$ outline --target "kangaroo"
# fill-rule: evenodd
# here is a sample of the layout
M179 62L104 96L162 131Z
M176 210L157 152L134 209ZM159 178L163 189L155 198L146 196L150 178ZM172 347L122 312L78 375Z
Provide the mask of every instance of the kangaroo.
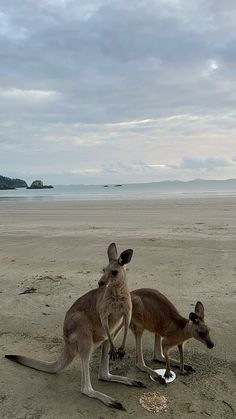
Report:
M107 251L109 262L104 271L101 280L107 281L105 287L93 289L78 299L71 307L65 315L63 334L65 343L63 352L55 362L50 363L37 360L18 355L5 355L5 357L13 361L35 369L49 373L57 373L69 365L75 356L79 356L81 363L81 392L89 397L97 399L110 407L118 409L125 410L122 404L114 399L105 394L94 390L91 384L89 366L92 353L98 346L102 345L101 359L100 364L98 378L104 381L113 381L131 386L144 387L142 382L125 377L110 374L109 369L109 355L111 359L122 358L125 354L125 344L130 321L132 308L131 299L127 284L126 273L124 265L129 263L133 254L133 249L126 250L118 256L117 249L115 243L111 243ZM116 350L113 340L117 334L121 324L124 324L124 335L122 343L118 350Z
M204 344L210 349L215 346L210 337L208 328L204 322L204 306L199 300L196 304L195 311L189 314L189 319L182 317L172 303L165 296L155 289L143 288L131 291L132 307L132 316L130 326L136 340L136 366L142 371L152 374L153 370L146 366L143 358L142 345L142 335L145 329L155 334L154 359L159 362L165 362L166 366L165 377L168 378L172 376L170 368L170 360L168 354L169 350L174 346L178 346L180 357L180 361L179 365L176 361L171 360L172 364L180 367L181 374L186 374L195 370L189 365L184 365L184 353L183 349L185 341L194 338Z

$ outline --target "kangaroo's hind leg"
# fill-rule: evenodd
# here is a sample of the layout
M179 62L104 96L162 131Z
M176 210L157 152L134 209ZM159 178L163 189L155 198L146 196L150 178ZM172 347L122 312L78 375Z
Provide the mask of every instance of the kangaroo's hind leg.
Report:
M137 368L144 372L146 372L150 375L156 380L160 382L161 384L165 384L165 380L152 369L146 365L143 357L142 342L142 332L137 332L137 331L133 334L135 335L136 343L136 364Z
M109 342L107 339L102 345L101 364L100 362L99 374L98 378L103 381L110 381L125 384L131 386L141 387L145 387L142 382L126 377L111 374L109 371Z
M78 344L78 353L80 357L81 361L81 390L82 394L92 398L100 400L101 402L110 407L122 410L125 410L122 404L109 396L93 389L90 378L90 368L89 368L91 356L93 351L93 345L92 338L87 337L86 341L84 340L82 344Z

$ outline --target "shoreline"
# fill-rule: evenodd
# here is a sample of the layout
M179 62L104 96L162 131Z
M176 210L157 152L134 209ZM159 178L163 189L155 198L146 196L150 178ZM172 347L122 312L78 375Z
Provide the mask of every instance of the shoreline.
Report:
M72 203L92 203L96 204L107 203L115 203L119 202L124 204L126 203L135 203L139 202L143 204L148 203L152 203L160 201L162 202L167 201L167 202L174 201L184 201L188 202L201 200L199 201L207 200L211 201L216 200L218 201L223 200L231 200L236 202L236 195L232 194L227 194L223 195L220 193L209 195L210 194L203 195L191 194L167 195L169 196L163 195L158 197L152 198L133 198L109 197L105 199L103 198L68 198L64 198L41 196L29 197L15 196L17 197L11 196L6 197L4 196L0 196L0 203L8 202L8 201L12 202L39 203Z

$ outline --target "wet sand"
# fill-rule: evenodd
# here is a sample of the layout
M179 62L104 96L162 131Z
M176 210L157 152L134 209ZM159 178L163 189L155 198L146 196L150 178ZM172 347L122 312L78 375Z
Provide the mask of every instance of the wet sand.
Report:
M6 419L105 418L136 418L161 416L165 418L233 418L236 410L236 383L235 372L236 336L235 331L236 309L236 257L236 198L206 198L173 200L106 202L42 202L0 201L0 417ZM111 241L116 241L119 251L132 247L135 252L128 273L130 290L142 287L155 287L169 297L186 318L199 299L205 305L205 319L211 330L211 336L217 346L211 351L193 339L185 346L186 361L194 367L196 372L188 376L180 376L176 368L177 379L166 387L152 382L148 376L135 368L134 337L129 333L126 356L122 361L111 362L111 370L143 381L147 389L131 388L113 383L104 383L97 380L100 350L94 353L91 365L91 377L94 388L104 392L123 403L128 412L122 412L108 408L98 401L83 396L80 392L80 364L76 360L65 370L57 375L49 375L12 363L4 358L5 353L23 354L49 361L54 360L60 352L63 345L62 328L65 312L77 298L96 286L103 267L107 263L106 248ZM137 401L143 393L156 391L167 398L169 408L164 412L154 414L144 410ZM156 368L163 366L152 363L153 335L146 333L144 337L144 354L147 364ZM34 287L34 293L20 295L25 289ZM175 350L172 356L178 356Z

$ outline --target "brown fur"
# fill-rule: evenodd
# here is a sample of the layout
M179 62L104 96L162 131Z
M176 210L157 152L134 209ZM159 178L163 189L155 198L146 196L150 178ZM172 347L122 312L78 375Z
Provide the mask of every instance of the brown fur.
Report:
M211 349L214 345L210 338L208 327L204 324L204 308L201 302L197 302L195 309L195 313L190 313L190 317L194 320L187 319L180 315L176 308L165 296L155 289L144 288L131 291L132 304L133 306L130 327L136 338L136 364L141 370L150 373L154 371L145 365L142 352L141 337L145 329L155 334L154 358L161 362L166 361L166 371L165 376L168 377L171 375L170 370L170 361L168 354L171 347L178 346L180 354L180 369L183 374L187 371L193 371L191 366L184 365L183 360L183 345L185 341L193 337L206 345ZM176 362L172 362L176 365Z
M127 333L131 317L132 306L130 293L129 293L124 265L130 262L133 251L129 249L121 253L119 257L114 242L108 248L108 253L109 263L105 269L102 278L106 282L106 286L92 290L78 299L66 313L64 324L64 336L65 344L64 351L57 361L49 363L17 355L6 355L6 358L32 368L50 373L55 373L61 370L71 362L75 356L79 356L81 360L81 389L82 393L90 397L98 399L108 406L123 410L122 404L108 396L93 389L90 381L89 364L92 353L98 346L102 345L102 354L99 372L99 379L107 381L113 381L132 386L143 386L141 382L124 377L110 374L109 369L109 354L113 359L123 357ZM114 344L114 338L117 334L117 330L121 328L124 323L124 336L120 349L116 350Z

